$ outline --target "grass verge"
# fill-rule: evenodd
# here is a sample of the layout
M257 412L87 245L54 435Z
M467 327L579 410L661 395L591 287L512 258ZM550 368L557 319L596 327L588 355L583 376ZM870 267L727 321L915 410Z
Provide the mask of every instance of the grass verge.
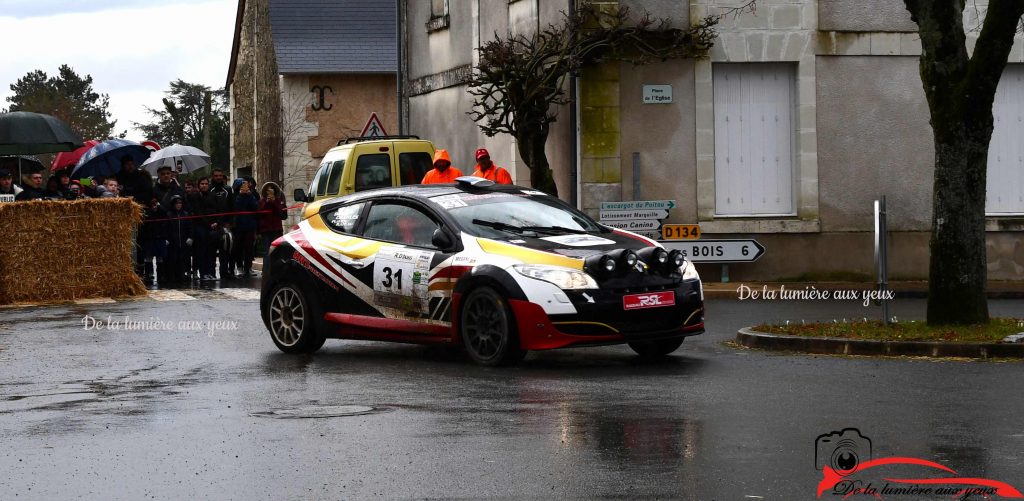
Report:
M885 325L880 321L855 322L851 323L820 323L777 325L762 324L754 327L753 330L765 333L811 337L823 337L870 340L907 341L933 341L979 343L999 343L1007 336L1024 332L1024 319L1016 318L994 318L989 324L962 326L930 326L923 322L912 321Z

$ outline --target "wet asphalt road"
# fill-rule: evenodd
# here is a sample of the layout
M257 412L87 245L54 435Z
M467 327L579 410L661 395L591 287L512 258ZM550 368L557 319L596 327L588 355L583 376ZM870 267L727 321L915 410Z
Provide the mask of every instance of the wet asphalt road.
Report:
M275 350L258 317L257 302L206 294L193 301L141 301L0 311L0 499L173 499L560 498L812 499L821 474L813 467L817 435L853 426L872 439L874 456L914 456L941 462L964 475L993 478L1024 488L1024 363L875 359L778 354L735 348L726 344L739 327L765 321L858 317L875 313L856 304L708 301L708 333L688 340L676 355L659 363L641 363L626 346L533 353L518 368L479 368L443 349L379 343L330 341L314 356L286 356ZM83 316L171 322L140 329L83 328ZM297 418L347 405L374 407L371 413L345 417ZM923 316L923 301L901 300L894 310L901 320ZM1023 301L991 301L993 315L1022 315Z

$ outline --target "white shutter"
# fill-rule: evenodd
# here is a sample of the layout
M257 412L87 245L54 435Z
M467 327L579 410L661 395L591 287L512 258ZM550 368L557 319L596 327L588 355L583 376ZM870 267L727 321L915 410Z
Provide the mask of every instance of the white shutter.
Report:
M1006 67L999 84L993 105L994 127L988 158L986 214L1024 214L1024 143L1024 73L1024 65L1012 64Z
M715 165L716 214L727 216L764 215L795 215L795 204L793 198L793 164L794 136L793 117L795 86L795 72L792 65L781 63L734 64L714 64Z

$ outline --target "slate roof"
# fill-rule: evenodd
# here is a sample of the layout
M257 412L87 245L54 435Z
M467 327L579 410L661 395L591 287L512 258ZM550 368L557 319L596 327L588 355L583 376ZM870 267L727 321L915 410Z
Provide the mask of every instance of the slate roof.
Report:
M397 71L396 4L395 0L270 0L270 19L279 73L393 73Z
M296 73L395 73L398 67L397 46L397 17L395 0L269 0L269 14L279 73L283 74ZM245 0L239 0L231 59L228 76L229 86L233 79Z

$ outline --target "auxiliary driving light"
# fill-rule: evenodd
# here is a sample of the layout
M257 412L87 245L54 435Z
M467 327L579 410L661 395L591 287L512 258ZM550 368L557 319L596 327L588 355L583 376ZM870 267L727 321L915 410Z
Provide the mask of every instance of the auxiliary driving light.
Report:
M682 251L677 249L670 252L668 258L669 263L677 269L685 262L685 257Z
M640 260L647 264L652 273L654 269L664 269L669 261L669 252L664 249L664 248L651 246L643 249L639 251L638 256Z

